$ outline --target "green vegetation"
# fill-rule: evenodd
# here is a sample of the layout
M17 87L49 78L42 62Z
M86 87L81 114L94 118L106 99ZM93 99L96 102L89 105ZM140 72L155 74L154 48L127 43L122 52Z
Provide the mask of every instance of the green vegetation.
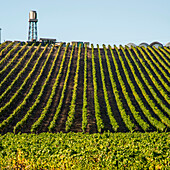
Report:
M69 63L68 62L68 67L64 83L60 99L58 106L57 106L55 114L52 121L51 122L48 128L50 132L54 129L56 125L56 121L61 110L62 104L63 106L63 101L64 99L67 86L70 73L71 67L73 56L75 45L74 43L72 49L70 56Z
M13 43L3 43L0 47L0 160L0 169L168 169L170 165L170 88L170 52L169 48L137 47L133 48L111 46L100 48L98 44L96 49L92 44L90 49L86 46L77 48L76 44L56 47L46 45L44 48L40 43L37 47L35 43L22 45ZM67 133L62 132L74 131Z
M45 117L48 112L49 107L50 108L52 101L53 97L55 94L55 90L57 85L57 81L56 81L52 89L51 95L50 96L45 107L44 106L43 111L41 115L37 121L33 124L31 130L32 132L36 131L36 129L40 126L42 121ZM41 90L34 104L34 108L31 108L29 112L32 113L35 108L40 101L41 96L42 97L44 90L47 85L51 75L54 69L55 63L56 65L56 61L58 57L58 56L61 46L60 46L55 57L54 62L53 62L50 70ZM49 56L50 56L53 50L54 46L53 46L49 54Z
M83 101L82 116L82 129L84 133L85 131L85 130L87 127L87 43L85 46L84 64L84 80L83 95Z
M45 132L69 132L67 131L91 133L108 131L113 132L134 132L138 131L143 132L157 131L162 132L169 132L170 128L170 57L170 50L166 47L157 49L153 47L143 48L145 47L116 47L106 46L94 48L92 43L91 48L87 47L76 47L76 44L71 45L68 43L64 48L62 43L59 47L45 45L47 46L43 47L40 43L38 47L34 42L30 46L27 42L25 45L7 42L0 46L0 133L15 132L13 133L26 132L36 133Z
M116 121L113 115L109 101L108 92L106 86L104 71L102 63L102 59L99 47L99 45L97 45L98 51L99 62L100 66L100 70L102 81L104 96L107 109L107 112L112 126L115 132L116 130L117 132L117 130L119 126Z
M0 137L0 165L1 169L10 169L14 168L18 169L22 168L29 169L99 169L161 169L168 169L170 166L170 133L156 133L158 132L150 133L109 133L97 134L99 133L88 135L90 134L74 133L71 132L66 134L64 133L50 134L52 133L43 133L38 135L34 134L20 134L16 135L8 133Z
M77 66L75 75L74 80L74 85L73 90L71 103L70 108L70 112L69 110L67 119L66 123L66 127L65 130L68 132L69 131L71 126L73 123L75 112L76 103L77 91L78 83L79 73L80 65L81 49L81 45L80 43L79 48L77 62Z
M94 95L94 100L95 114L98 132L101 132L104 127L104 124L102 119L101 116L99 101L97 93L98 89L96 74L95 58L94 51L94 47L95 46L91 45L92 51L92 58L91 56L92 60L92 71L93 79Z
M14 43L15 42L11 42L11 43L7 45L4 49L1 50L0 55L1 57L4 53L4 52L8 51L8 50ZM7 56L8 58L11 53L11 51L9 51L8 55L7 55L1 60L0 61L0 66L2 64L5 59L6 61ZM3 46L7 44L1 44L1 47L5 47ZM20 44L18 43L16 47ZM14 48L13 47L13 49L14 49Z

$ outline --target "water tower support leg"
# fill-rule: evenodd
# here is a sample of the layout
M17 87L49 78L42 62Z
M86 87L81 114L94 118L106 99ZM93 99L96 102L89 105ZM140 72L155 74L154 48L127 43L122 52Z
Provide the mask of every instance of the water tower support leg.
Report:
M29 22L29 28L28 37L28 41L32 40L31 39L31 22Z
M37 36L38 38L37 33L37 21L35 24L35 38L37 42Z
M33 37L34 35L34 23L32 21L32 40L35 38Z

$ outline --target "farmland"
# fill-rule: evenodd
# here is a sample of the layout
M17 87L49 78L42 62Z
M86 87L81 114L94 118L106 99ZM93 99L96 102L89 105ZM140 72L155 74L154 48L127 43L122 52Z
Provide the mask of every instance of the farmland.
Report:
M114 133L106 132L102 134L96 133L92 134L72 133L74 132L64 133L59 133L54 134L50 133L32 134L16 134L8 133L0 137L0 163L1 169L157 169L167 169L170 165L170 133L147 132L145 133Z
M4 42L0 47L0 169L108 169L128 169L132 168L137 169L165 169L170 166L170 66L170 49L166 47L158 49L154 47L137 47L110 46L95 47L92 43L91 47L82 47L70 46L69 43L64 48L62 45L57 47L47 45L45 46L33 44L23 44L11 42Z
M126 47L106 46L94 48L93 44L89 47L77 48L74 44L71 48L68 43L66 47L58 46L60 47L48 46L42 47L41 44L37 46L34 44L30 45L26 44L21 46L20 44L4 42L0 47L0 133L4 134L8 132L36 133L47 132L85 132L92 133L108 131L113 132L151 132L155 131L164 132L169 132L170 124L170 49L166 47L157 49L154 47L135 47L130 48Z

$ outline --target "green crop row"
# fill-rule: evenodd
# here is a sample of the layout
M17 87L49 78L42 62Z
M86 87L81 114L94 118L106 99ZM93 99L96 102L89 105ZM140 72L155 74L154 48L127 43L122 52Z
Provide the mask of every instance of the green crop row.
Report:
M11 62L7 62L9 63L0 71L0 75L2 75L7 69L8 68L9 68L14 61L15 61L22 51L26 48L28 44L26 44L18 51L17 52L14 56L10 61ZM7 56L10 56L12 52L16 50L19 45L18 43L17 45L8 52ZM6 58L5 56L4 60Z
M60 49L62 45L61 43L61 46L59 46L56 56L52 65L49 72L47 77L42 87L41 88L41 89L34 103L29 109L22 120L18 122L14 128L14 133L15 133L20 129L21 129L24 124L25 124L28 119L32 114L35 109L40 102L43 94L44 92L44 90L48 83L53 70L54 70L55 63L58 57L60 50Z
M97 91L98 88L97 83L96 72L95 63L94 48L93 44L91 45L92 51L92 58L91 56L92 60L92 70L93 80L94 96L94 100L95 114L97 126L98 132L101 132L104 127L104 125L103 121L101 117L100 108L98 96Z
M157 77L161 83L168 92L170 92L170 87L168 83L166 83L162 77L162 75L160 75L157 69L157 68L154 67L154 63L153 63L147 58L147 54L149 56L150 54L148 50L145 49L147 48L141 48L137 47L137 48L142 55L144 59L145 62L147 62ZM149 68L146 68L148 66L144 67L147 69L145 70L148 70L149 74L151 74L150 76L151 78L153 77L154 79L153 78L153 82L154 82L157 80L152 76L151 76L152 74L150 72L148 69ZM167 75L165 73L164 76L168 81L169 77L165 76ZM163 70L163 68L162 70L160 66L159 68L159 72L160 70L162 74ZM144 52L145 50L146 54Z
M149 83L144 74L139 66L139 63L138 63L140 60L143 66L148 72L149 77L153 80L153 77L149 75L151 75L151 73L144 64L143 62L138 55L138 54L135 48L133 46L132 48L134 51L136 55L139 60L138 62L136 61L134 56L131 56L131 57L136 65L139 72L144 82L150 91L154 98L162 108L162 109L170 115L170 109L165 106L162 101L157 95L157 94L154 90L153 88ZM162 92L160 91L162 90L161 86L158 85L160 84L157 84L156 80L153 82L158 89L158 91ZM168 96L164 96L168 103L170 104L170 101ZM162 116L164 114L160 112L162 111L157 108L157 111L161 113ZM153 108L157 107L153 104L151 105L155 107Z
M139 55L136 49L134 48L132 48L135 53L138 60L139 61L137 62L134 57L134 60L137 66L141 76L143 80L149 89L151 93L155 99L165 112L167 112L170 116L170 111L162 101L157 95L158 94L154 91L153 87L149 84L149 82L143 73L140 67L139 68L139 63L137 63L140 62L148 74L148 75L152 81L155 86L162 95L169 105L170 103L170 99L169 97L163 89L156 80L155 78L150 71L145 63L139 56Z
M130 78L130 76L126 68L123 60L121 58L122 63L121 63L124 70L125 75L128 83L134 96L136 101L140 107L140 108L144 114L153 126L157 126L157 124L160 124L161 129L164 130L165 126L160 122L158 121L154 118L152 116L149 110L147 109L142 100L138 94L136 90L135 86L132 82ZM128 58L124 49L121 45L120 48L121 49L126 60L127 61L133 75L136 74L134 68L133 68L131 63ZM142 122L144 121L137 120L136 115L134 115L135 118L140 125L143 129L144 130L146 131L148 129L149 131L148 125L143 123ZM136 82L138 81L137 77L134 77Z
M160 74L164 74L163 75L167 80L169 84L170 82L170 78L168 74L166 72L162 67L159 61L158 63L152 56L148 49L144 47L141 48L147 53L147 54L149 58L157 68L155 69L157 69L162 73Z
M168 51L169 56L168 54L167 56L170 61L170 56L169 52L170 54L170 49L169 48L164 46L163 48L167 53Z
M0 44L0 52L4 49L2 49L7 43L7 41L6 41Z
M11 122L15 116L19 114L25 106L30 98L34 92L36 86L42 76L43 73L48 62L54 47L52 47L45 61L43 66L42 67L40 72L36 79L33 83L29 91L26 95L24 99L23 99L21 104L17 107L9 117L0 124L0 128Z
M157 117L160 117L161 121L164 123L169 126L170 125L170 122L169 125L168 124L169 120L166 116L164 116L160 109L157 108L154 102L146 92L144 87L142 83L136 74L133 66L130 61L128 57L126 57L126 61L127 60L133 75L135 80L143 95L145 99L152 109L155 114L159 116ZM165 128L165 127L160 121L156 121L156 119L152 117L152 120L154 120L153 123L154 126L158 129L163 131ZM129 48L127 47L126 46L127 51L128 51L131 58L133 59L134 63L136 63L136 60L135 62L134 57L131 52ZM139 65L136 65L138 69L139 69L138 66ZM142 74L144 74L143 72Z
M119 126L114 117L112 111L109 101L108 93L107 91L104 72L102 61L102 58L100 52L99 45L97 45L98 51L99 62L100 68L100 72L102 80L103 89L105 101L108 115L110 120L110 122L114 130L114 131L118 131L116 130L120 127Z
M34 72L39 62L39 61L42 57L42 56L46 50L46 49L48 45L46 45L46 46L40 55L36 63L31 71L27 77L24 81L23 83L14 95L10 98L9 102L4 105L6 106L1 107L0 110L0 115L1 115L10 107L12 103L14 103L18 95L21 94L22 91L26 83L30 78L31 80L32 75ZM22 103L20 107L20 105L15 109L13 113L11 113L9 117L3 121L0 125L0 128L1 130L8 125L15 115L17 115L19 111L23 108L26 103L26 101L31 94L32 94L34 87L36 83L37 82L34 82L29 92ZM45 66L48 60L47 58L46 61L41 70L42 73L42 70ZM40 73L37 79L39 78L41 73Z
M12 45L13 47L14 42L10 42L12 43L8 44L5 48L0 51L0 56L2 56L4 52L5 53ZM4 57L1 61L0 59L0 66L3 62L4 59L5 61ZM19 43L20 44L19 42L17 45L17 47Z
M122 89L122 91L126 99L130 102L130 98L128 98L128 97L127 93L128 94L126 90L125 85L121 76L118 64L116 59L113 53L113 51L109 45L110 52L111 50L112 59L114 63L118 79L121 85ZM121 113L121 116L126 125L130 131L133 131L135 129L135 125L134 124L131 120L129 115L127 115L125 109L124 111L119 113ZM116 51L118 55L119 59L120 61L121 59L121 57L118 49L115 45L114 48ZM135 111L134 109L136 108L132 107L131 103L128 103L130 107L129 108L133 109ZM137 116L137 111L136 114Z
M82 116L82 129L84 133L85 131L86 130L88 121L87 120L87 43L85 46L84 62L84 81L83 96L83 101Z
M126 111L121 100L117 87L116 83L114 79L111 67L111 65L108 55L107 50L105 45L103 45L103 46L105 53L106 60L107 64L108 72L109 72L109 76L111 83L116 102L121 116L126 125L130 131L133 131L134 127L134 125L131 121L129 116L126 115ZM119 69L116 61L114 57L114 56L111 46L109 46L109 47L111 54L115 67L118 79L119 79L120 82L121 80L120 84L124 86L123 83L123 81L120 75Z
M43 110L40 116L37 121L33 124L31 128L31 132L35 132L38 129L42 122L45 117L49 111L49 109L52 103L54 97L56 93L56 89L58 86L60 78L62 74L61 75L63 68L63 67L65 60L67 52L67 51L69 44L67 44L64 54L62 58L62 62L61 62L59 71L55 80L55 84L54 82L51 93L45 106L43 109ZM38 97L35 102L33 106L31 107L31 111L30 111L31 113L36 105L40 102L40 98L43 94L44 89L47 84L49 80L53 70L54 70L55 63L57 58L58 58L60 50L63 44L60 45L55 58L53 62L53 64L51 68L49 73L50 73L45 81L45 82L42 88L40 93L39 93ZM30 115L29 111L28 112Z
M96 61L99 62L99 72L101 80L102 89L102 94L104 97L104 104L106 104L106 109L112 128L115 132L119 130L121 122L117 122L116 120L123 120L123 127L125 125L129 131L133 132L140 127L145 131L150 131L153 125L158 131L164 131L170 127L170 118L166 115L170 115L170 110L168 106L170 103L169 94L170 88L168 83L169 79L168 73L161 62L162 62L168 67L168 62L164 62L160 59L163 54L153 49L149 50L143 47L129 48L120 46L119 50L115 45L113 50L109 45L108 50L104 44L101 51L98 44L96 50L92 44L89 53L91 50L91 56L87 52L87 46L85 46L84 65L84 77L83 92L82 123L82 131L86 133L88 115L87 110L88 103L87 98L87 87L88 83L87 76L88 74L92 76L93 95L95 118L98 132L102 132L105 127L101 114L101 109L103 106L99 104L100 98L98 88L98 81L97 77L98 73L96 69ZM53 55L54 46L52 46L50 51L40 67L39 66L48 46L48 44L37 58L33 67L29 72L27 77L23 78L23 74L25 74L30 67L29 66L41 46L40 44L34 51L30 51L34 48L34 44L28 48L26 43L12 58L10 57L9 63L2 69L5 72L9 68L11 64L14 65L5 78L0 83L0 88L3 88L8 81L13 76L15 76L14 80L4 90L0 97L0 102L2 102L0 110L1 121L0 126L0 132L6 131L8 125L14 127L13 132L16 133L20 131L27 122L30 122L37 107L41 107L42 112L38 111L39 118L34 120L31 128L31 132L41 131L40 126L46 124L50 133L54 131L59 114L65 114L61 112L67 96L66 92L67 88L68 90L72 66L76 59L77 64L74 64L76 71L74 72L73 87L70 99L71 100L69 112L63 116L67 116L65 126L65 131L69 132L76 116L76 106L78 82L80 74L80 59L82 54L83 54L81 46L79 46L77 58L74 59L75 43L72 47L68 65L65 64L67 57L66 57L69 47L69 43L67 45L59 67L57 61L62 45L59 48L54 59L49 60L52 53ZM51 81L51 77L55 79L54 83L50 87L50 93L42 107L41 105L43 97L48 86ZM118 111L114 112L115 108L111 108L111 100L109 93L114 97L115 105ZM92 65L92 73L88 72L87 62L88 56L91 61ZM54 101L54 99L59 96L54 113L50 113ZM61 93L59 95L57 89L59 87L61 77L64 78ZM49 127L45 122L49 113L53 116L53 120L49 123ZM113 93L108 91L106 77L107 73ZM16 76L15 75L16 70L22 65L23 60L25 64ZM43 80L37 94L36 90L41 79ZM23 93L29 81L31 81L26 93ZM23 83L19 87L17 84L20 80L21 77ZM165 73L165 79L161 77L160 71ZM55 71L56 75L52 77L54 71L57 66L60 69ZM27 106L30 105L25 114L24 112L25 106ZM17 49L15 45L7 54L12 50ZM25 61L27 56L29 57L26 64ZM158 65L159 67L159 71L155 70ZM49 70L47 74L45 72L46 68ZM6 103L1 101L6 98ZM12 89L17 88L14 93ZM51 63L49 68L48 65L49 61ZM136 110L139 105L139 112ZM105 65L107 70L103 70ZM160 94L163 98L158 98ZM35 79L34 83L30 80ZM107 63L103 66L104 61ZM13 97L9 98L8 94ZM27 55L31 52L31 56ZM66 75L62 73L66 71ZM30 97L34 97L32 101ZM120 93L118 90L120 86ZM104 54L102 53L104 49Z
M148 48L158 61L163 68L166 69L169 74L170 74L170 70L168 65L161 59L151 47L148 47Z
M79 46L78 55L77 62L77 66L74 78L74 84L72 92L72 97L71 101L70 110L68 113L67 120L65 126L66 124L65 130L68 132L70 129L72 124L73 124L75 112L76 105L77 89L78 83L79 73L80 65L81 49L81 43Z
M162 56L163 56L165 61L170 65L170 54L163 48L159 47L159 50L158 50L160 54ZM157 49L156 48L156 50L157 50ZM160 52L161 52L162 53L160 53Z
M149 129L149 125L144 121L136 110L136 109L131 100L125 84L120 73L120 72L117 61L116 60L114 56L113 59L115 66L118 79L124 96L130 110L137 122L141 127L144 131L150 130ZM134 126L130 120L130 117L126 118L125 112L124 112L122 113L121 114L124 121L124 119L126 120L125 124L127 124L125 125L131 129L128 129L132 131L134 130ZM125 68L123 64L122 66L123 70L125 75L127 79L128 84L133 87L133 84L131 80L127 71L126 66ZM118 55L120 61L123 62L122 57L120 54L120 53L117 47L115 45L114 48L116 51ZM111 47L110 48L109 46L110 50L112 50ZM112 55L113 57L113 53L112 51Z
M63 103L65 95L65 93L67 86L68 81L70 73L71 66L72 62L73 56L75 45L76 44L73 44L72 49L70 56L70 57L69 61L66 75L62 91L59 103L56 109L56 111L54 115L53 119L50 123L49 127L48 128L50 132L54 129L56 125L56 121L61 110Z
M170 63L166 57L167 56L163 55L162 51L161 53L161 48L157 49L157 48L153 46L153 48L159 55L162 61L169 67L170 67Z
M7 80L10 76L12 76L13 73L16 69L26 57L29 52L30 52L34 45L34 43L24 54L22 57L17 63L11 70L8 74L3 80L3 81L0 82L0 89ZM26 70L28 64L32 58L29 58L31 59L27 62L26 67L23 68L21 72L20 70L20 72L17 76L12 82L10 86L8 86L7 90L6 88L4 93L3 91L3 93L0 97L0 102L4 96L9 92L9 89L10 91L17 80L18 80L23 72L24 70L25 72L25 68Z

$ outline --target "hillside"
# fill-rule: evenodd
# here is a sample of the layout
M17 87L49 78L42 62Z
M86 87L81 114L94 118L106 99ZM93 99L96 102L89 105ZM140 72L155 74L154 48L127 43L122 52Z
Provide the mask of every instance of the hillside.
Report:
M80 48L65 46L67 47L44 47L32 45L32 46L10 43L6 42L0 46L0 130L1 134L9 132L22 132L26 133L35 132L37 133L50 131L55 133L60 131L87 132L91 133L107 131L115 132L142 131L169 131L170 123L170 49L166 47L157 49L154 47L139 47L133 48L112 46L100 48Z

